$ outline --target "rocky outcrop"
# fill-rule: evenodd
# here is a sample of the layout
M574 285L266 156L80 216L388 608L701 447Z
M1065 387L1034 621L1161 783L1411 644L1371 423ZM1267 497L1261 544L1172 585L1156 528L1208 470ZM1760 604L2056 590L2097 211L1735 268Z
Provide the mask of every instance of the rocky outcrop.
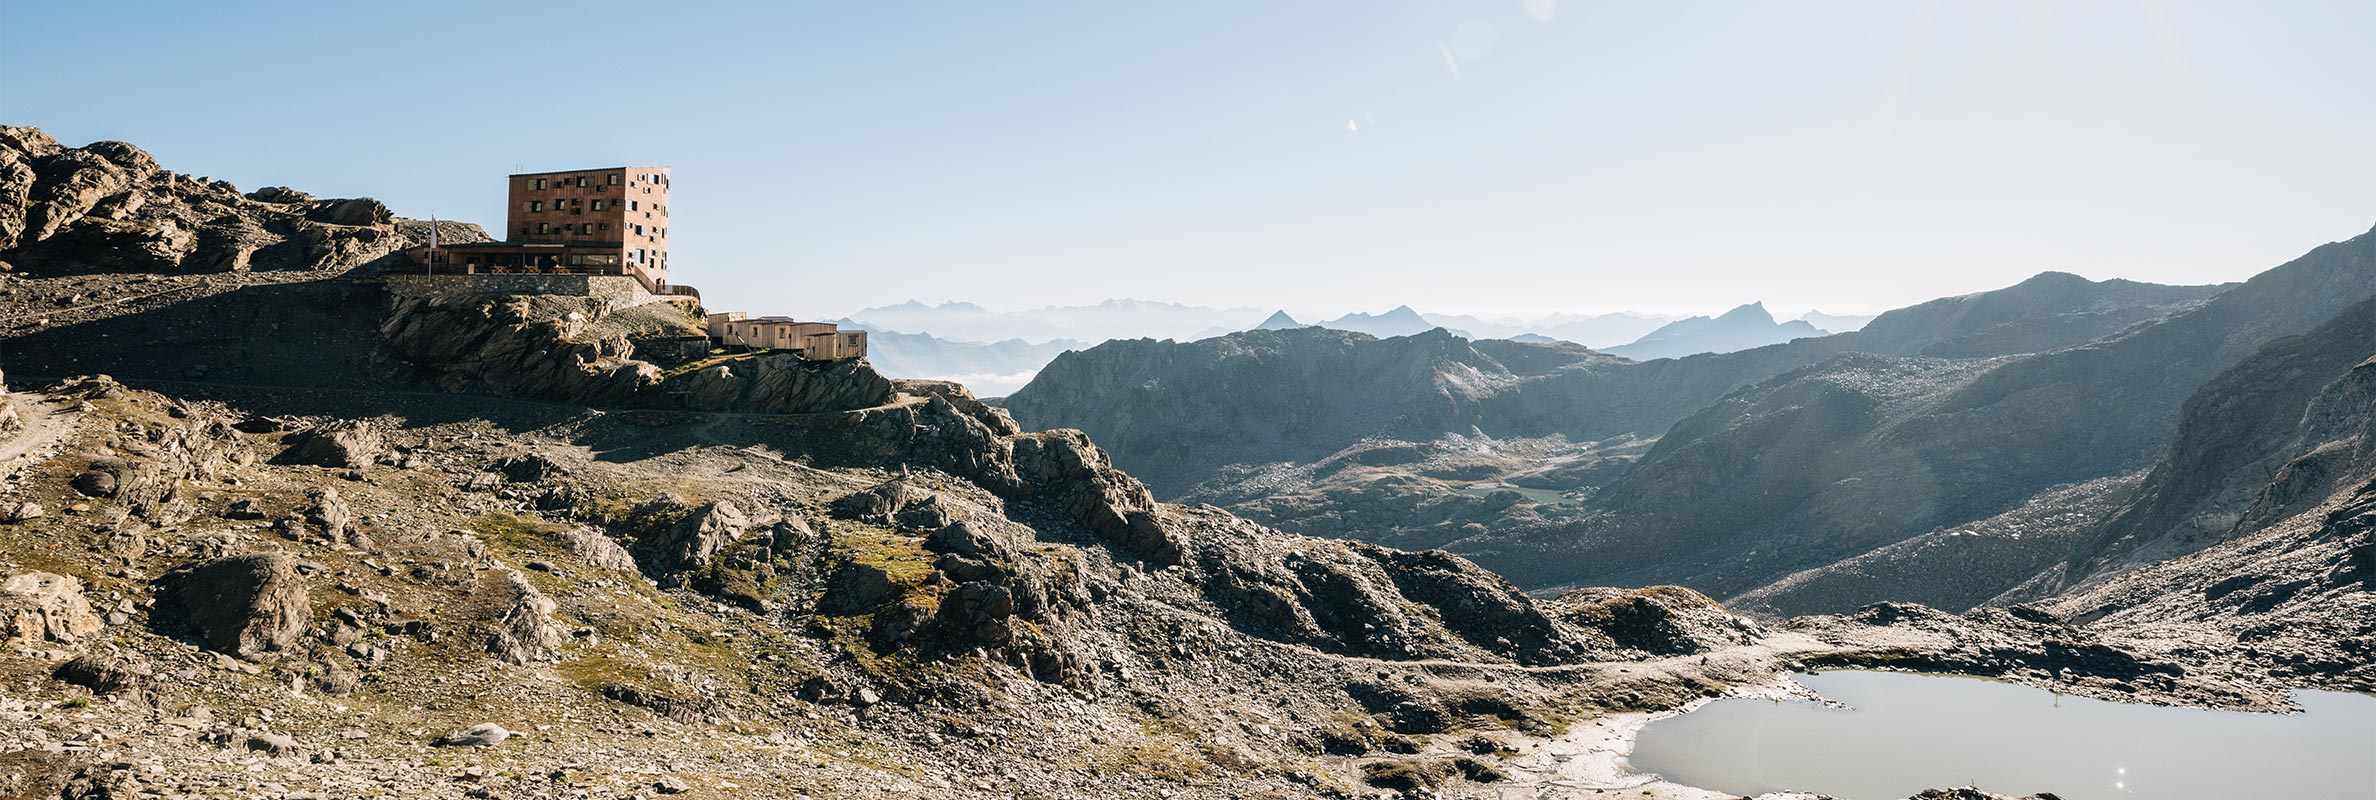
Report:
M615 310L599 299L550 296L464 295L452 297L399 298L393 301L379 332L397 356L415 366L420 380L446 390L609 407L676 408L782 414L836 412L881 405L892 400L892 383L861 360L812 363L784 353L741 358L665 378L658 366L637 359L628 336L595 326Z
M422 379L445 390L482 392L506 396L604 406L627 406L660 381L657 367L631 358L633 349L624 336L580 339L590 319L605 310L602 300L548 296L463 296L395 299L381 326L381 335L399 357L419 367Z
M1463 560L1443 554L1412 554L1348 542L1277 538L1277 534L1211 509L1190 508L1167 515L1165 525L1182 541L1191 543L1188 580L1242 629L1260 636L1309 645L1325 651L1392 660L1447 658L1538 664L1557 662L1584 652L1585 640L1554 621L1509 583Z
M1726 647L1753 644L1764 637L1763 627L1728 612L1722 605L1697 592L1679 586L1659 586L1636 590L1605 588L1580 589L1563 594L1550 603L1552 613L1563 621L1594 634L1611 650L1626 654L1654 656L1694 655Z
M765 413L811 413L865 408L890 401L893 383L862 361L813 362L780 353L715 365L672 380L671 387L682 388L685 407L700 410L729 410Z
M601 530L589 527L573 527L560 534L560 541L563 547L589 565L598 569L626 572L636 571L637 566L631 554L615 540Z
M0 583L0 643L13 648L77 644L97 631L104 625L82 593L83 582L75 577L43 572L24 572L11 575Z
M251 462L255 456L240 436L221 416L182 406L177 424L160 427L152 437L116 439L110 452L86 454L83 471L69 482L77 492L94 498L111 499L141 519L154 524L173 524L193 513L188 481L209 479ZM123 396L128 390L106 375L67 380L51 390L58 396L85 399L103 399Z
M409 244L396 230L386 206L369 199L294 202L293 192L258 192L264 197L243 196L227 182L185 176L161 169L152 155L122 142L97 142L81 148L65 148L37 128L0 126L0 259L36 275L106 272L238 272L250 270L341 270L383 256Z
M279 552L225 557L188 563L157 579L157 618L167 626L178 626L210 649L252 661L262 660L272 653L290 649L307 631L313 615L306 583L298 574L296 558Z
M751 523L731 501L722 500L712 501L696 508L685 509L675 498L660 498L637 510L637 516L646 518L674 516L674 521L639 540L639 547L647 553L647 570L664 586L682 585L689 574L707 571L717 555L743 537Z
M503 578L505 601L501 615L495 622L495 631L489 636L487 650L494 657L517 666L556 659L566 637L551 617L558 605L538 590L518 571L506 571Z

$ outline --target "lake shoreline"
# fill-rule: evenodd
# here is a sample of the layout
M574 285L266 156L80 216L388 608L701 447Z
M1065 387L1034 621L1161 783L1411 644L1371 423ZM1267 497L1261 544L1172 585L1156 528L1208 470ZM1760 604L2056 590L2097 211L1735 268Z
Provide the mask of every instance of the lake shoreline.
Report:
M1577 721L1564 733L1543 740L1537 750L1507 763L1514 778L1496 788L1530 790L1549 797L1565 796L1557 792L1630 791L1661 800L1736 800L1740 795L1673 782L1655 774L1637 771L1628 762L1638 733L1653 722L1689 713L1719 700L1755 698L1828 702L1784 673L1778 673L1765 682L1738 685L1720 696L1695 699L1676 707L1653 711L1620 712ZM1808 800L1819 795L1791 792L1759 796L1764 800Z

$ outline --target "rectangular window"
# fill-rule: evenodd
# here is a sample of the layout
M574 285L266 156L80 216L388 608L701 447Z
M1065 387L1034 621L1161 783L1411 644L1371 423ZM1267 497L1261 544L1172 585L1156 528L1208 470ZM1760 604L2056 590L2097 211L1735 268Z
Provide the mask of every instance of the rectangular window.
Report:
M545 234L549 232L548 224L540 222L536 224L536 233L541 234Z
M547 179L539 178L534 180L534 189L539 190L543 190L547 188Z
M576 186L582 188L587 186L588 182L586 176L578 176L576 179Z
M644 236L644 227L640 225L633 226L634 233L638 236Z
M580 231L581 235L591 235L593 232L593 225L590 223L582 223Z
M610 225L607 223L598 223L598 229L602 230L606 230L610 229Z
M633 200L628 201L629 211L636 211L638 208L638 202Z
M528 210L532 212L541 212L543 209L543 202L539 200L540 201L530 201L528 204Z
M597 211L602 210L604 201L600 199L591 200L591 209Z
M622 175L618 174L612 174L608 176L608 185L621 185L622 181Z

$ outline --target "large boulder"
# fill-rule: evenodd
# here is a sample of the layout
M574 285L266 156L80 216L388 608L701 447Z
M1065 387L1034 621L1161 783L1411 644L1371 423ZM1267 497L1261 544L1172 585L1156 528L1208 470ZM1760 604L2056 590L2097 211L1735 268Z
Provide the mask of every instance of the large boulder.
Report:
M161 624L179 624L208 648L251 661L262 659L269 653L288 649L299 641L309 627L312 614L306 583L299 575L294 557L277 552L231 556L188 563L159 578L156 611Z
M365 421L344 420L293 433L283 441L290 445L272 461L278 464L310 465L337 468L359 468L371 465L385 449L384 437L376 427Z
M44 572L26 572L12 575L0 582L0 639L12 646L36 646L47 643L72 644L99 630L103 624L82 594L83 582L75 577Z

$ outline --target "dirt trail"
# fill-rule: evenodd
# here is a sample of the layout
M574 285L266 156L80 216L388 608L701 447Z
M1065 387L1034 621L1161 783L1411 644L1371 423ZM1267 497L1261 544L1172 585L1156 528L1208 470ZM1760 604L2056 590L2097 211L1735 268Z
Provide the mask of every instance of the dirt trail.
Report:
M10 481L21 468L37 462L73 429L75 417L69 410L58 405L47 395L27 392L16 392L0 396L0 403L13 404L24 425L24 429L0 439L0 482Z

